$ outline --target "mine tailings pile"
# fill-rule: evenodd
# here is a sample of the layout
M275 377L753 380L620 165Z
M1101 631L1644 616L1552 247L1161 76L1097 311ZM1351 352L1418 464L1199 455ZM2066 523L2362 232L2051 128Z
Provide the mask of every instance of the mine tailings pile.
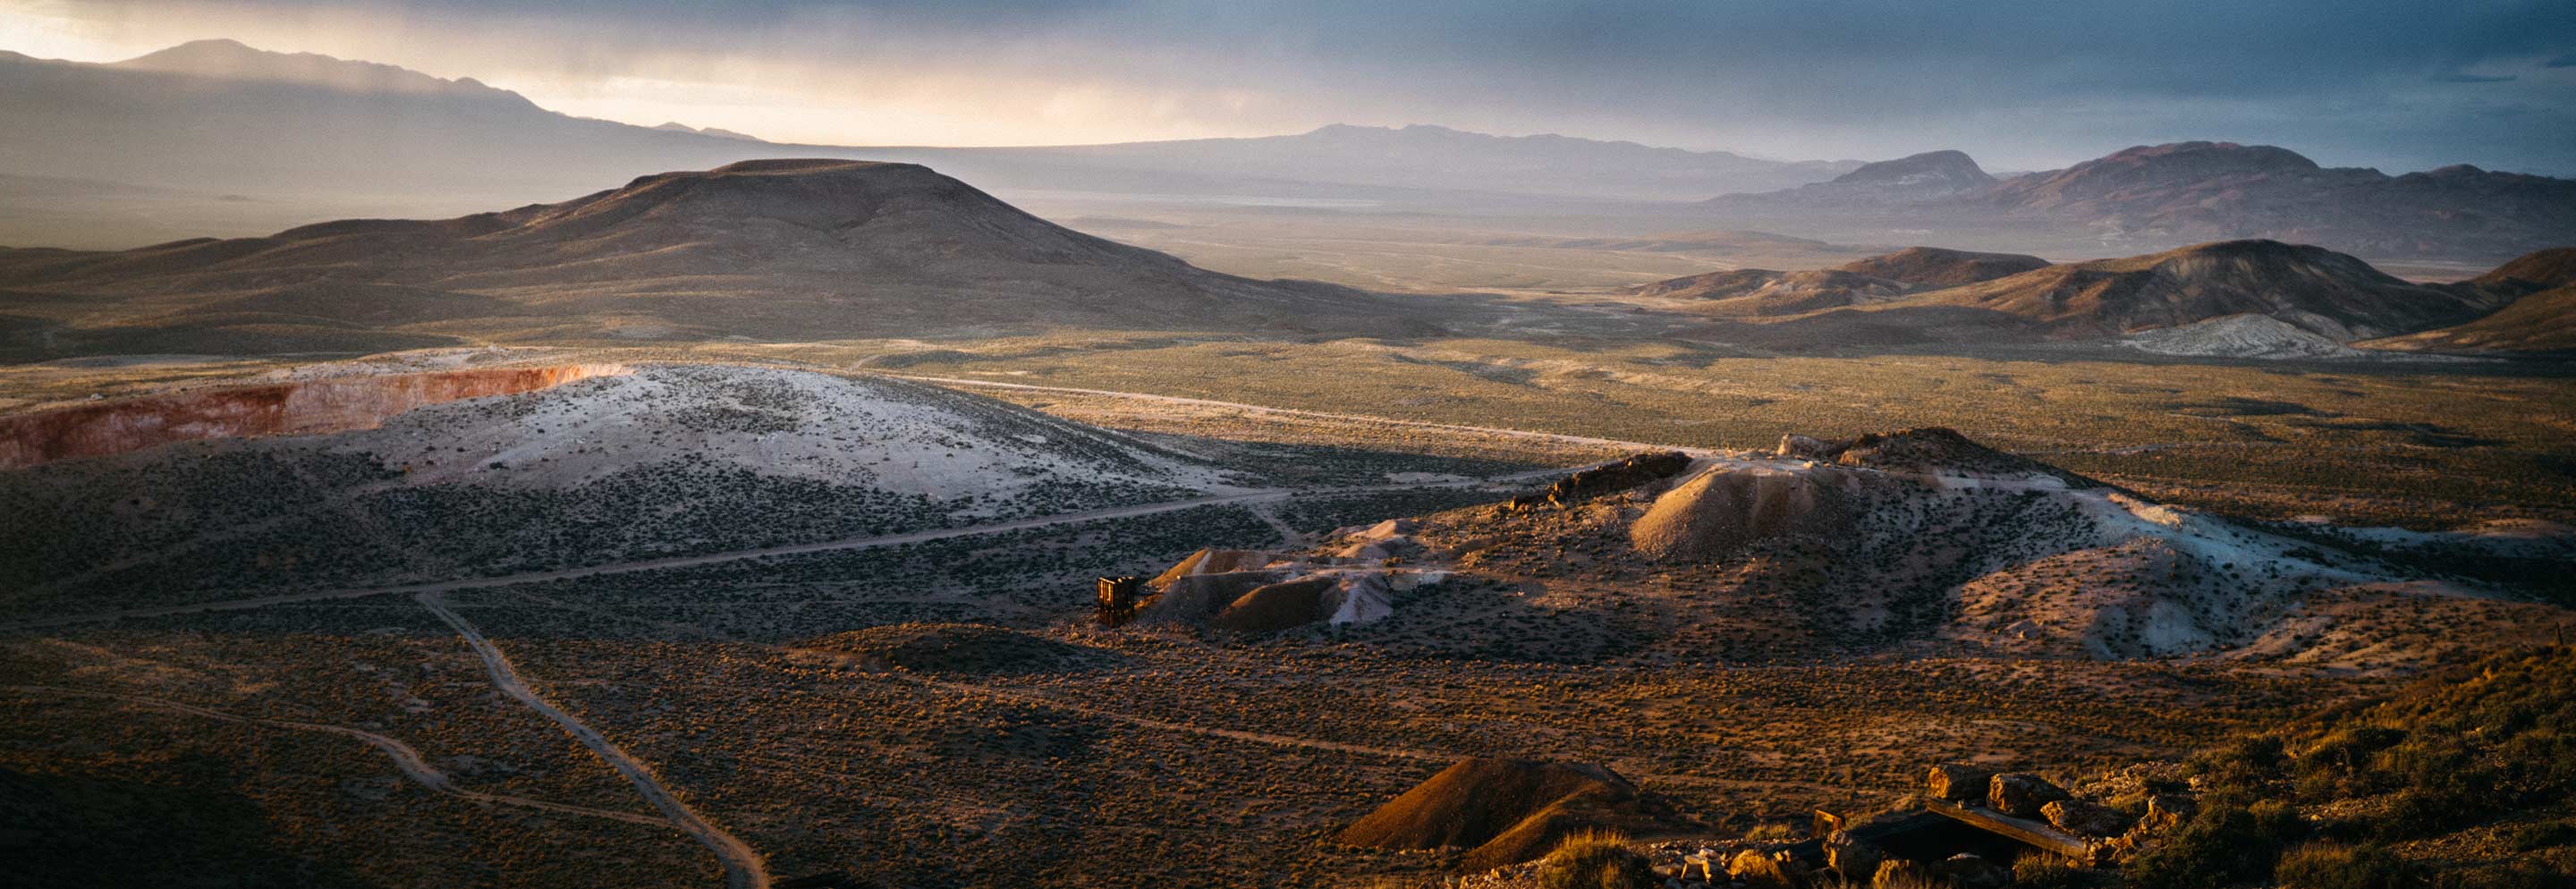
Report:
M375 428L389 418L418 407L463 399L520 393L592 377L624 375L632 370L619 364L589 363L536 367L472 369L409 374L345 377L255 386L222 388L94 403L0 418L0 469L22 468L60 459L114 454L185 440L276 435L318 434Z

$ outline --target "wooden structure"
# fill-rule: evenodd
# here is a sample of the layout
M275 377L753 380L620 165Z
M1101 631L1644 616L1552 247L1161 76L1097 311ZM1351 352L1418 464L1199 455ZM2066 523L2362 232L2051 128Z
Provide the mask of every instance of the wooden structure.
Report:
M1116 627L1132 621L1137 610L1140 581L1136 576L1098 577L1096 589L1095 620L1103 626Z
M2089 842L2042 822L2010 816L1984 808L1928 799L1922 811L1858 823L1832 812L1817 810L1811 818L1815 835L1783 850L1813 868L1827 865L1826 838L1836 831L1845 831L1848 838L1874 848L1889 858L1910 860L1929 866L1962 852L2004 865L2034 849L2090 863L2099 859ZM1724 861L1710 862L1721 869Z

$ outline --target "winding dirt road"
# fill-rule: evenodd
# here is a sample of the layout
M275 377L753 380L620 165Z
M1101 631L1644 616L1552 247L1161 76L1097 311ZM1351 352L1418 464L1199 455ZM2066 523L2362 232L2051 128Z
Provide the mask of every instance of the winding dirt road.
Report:
M608 819L666 828L675 826L669 820L635 813L548 802L529 798L462 789L405 742L388 736L341 726L244 716L169 700L135 695L48 686L4 686L5 690L29 695L92 698L141 705L224 722L335 734L356 739L384 752L403 775L430 790L473 801Z
M728 885L734 889L767 889L771 882L762 857L744 842L704 819L660 784L648 766L634 758L604 736L534 692L521 679L506 655L475 627L447 607L438 593L434 591L417 594L414 599L452 626L484 662L496 688L552 720L629 780L648 802L668 818L671 825L695 837L717 855L727 872Z

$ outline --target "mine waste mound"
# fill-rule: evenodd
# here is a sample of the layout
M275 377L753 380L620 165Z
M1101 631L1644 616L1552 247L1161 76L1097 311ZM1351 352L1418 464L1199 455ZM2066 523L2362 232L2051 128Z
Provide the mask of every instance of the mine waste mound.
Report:
M951 623L901 623L833 634L803 642L801 648L845 656L872 670L983 675L1070 671L1100 668L1116 664L1117 656L1021 631L983 624Z
M1241 635L1268 635L1317 624L1345 625L1373 623L1392 615L1396 593L1442 578L1445 572L1417 568L1404 562L1425 552L1412 536L1418 525L1410 519L1336 529L1324 535L1324 544L1308 552L1203 548L1143 583L1147 594L1137 610L1141 620L1199 626Z
M1647 454L1570 474L1542 493L1419 517L1407 539L1421 549L1404 563L1410 571L1525 577L1536 583L1504 600L1456 594L1494 609L1478 628L1482 648L1547 659L1769 659L1877 651L1908 644L1983 655L2125 659L2223 652L2321 665L2385 662L2366 654L2393 638L2427 640L2406 656L2432 657L2458 630L2432 631L2452 620L2507 633L2545 607L2504 597L2448 594L2445 580L2304 526L2256 526L2153 500L2096 479L1983 445L1947 428L1919 428L1830 440L1791 435L1772 450ZM2440 543L2480 558L2522 558L2523 545L2497 535L2461 534ZM1446 600L1404 598L1394 609L1457 607ZM1453 651L1438 639L1400 640L1428 651ZM2567 545L2552 537L2526 548L2534 554Z
M1392 849L1464 848L1459 870L1473 873L1534 859L1547 853L1568 834L1588 830L1613 830L1639 837L1693 830L1697 828L1664 800L1602 766L1477 757L1454 764L1356 822L1337 837L1342 844Z
M535 389L418 406L376 422L378 408L410 404L364 385L365 377L334 377L282 398L239 399L210 388L186 393L177 412L162 398L85 405L71 429L119 454L67 457L1 474L0 536L0 588L15 591L9 610L66 613L224 597L228 592L388 585L440 578L496 575L909 532L1192 497L1223 484L1218 468L1147 442L995 400L902 380L741 366L652 364ZM203 428L209 415L261 419L224 428L242 434L309 432L357 418L375 429L154 444L153 433L175 416ZM207 405L257 406L228 414Z
M1774 455L1794 462L1715 468L1693 475L1656 499L1631 527L1630 538L1638 551L1656 559L1704 561L1719 558L1761 541L1792 535L1849 537L1870 519L1883 497L1906 497L1919 481L1938 486L1986 482L2048 486L2069 491L2104 487L2102 483L1976 444L1952 429L1929 427L1828 442L1795 435L1786 437Z

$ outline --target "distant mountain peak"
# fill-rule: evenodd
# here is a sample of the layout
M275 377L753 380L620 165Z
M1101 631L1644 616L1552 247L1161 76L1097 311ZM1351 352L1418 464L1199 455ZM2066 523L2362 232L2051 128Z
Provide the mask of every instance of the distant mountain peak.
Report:
M1866 164L1833 180L1838 183L1879 183L1902 184L1935 183L1958 187L1973 187L1989 184L1995 181L1969 155L1957 150L1938 150L1911 155L1897 159Z
M527 100L513 92L492 88L472 78L447 79L388 64L343 59L315 53L285 53L262 50L229 38L200 39L104 66L109 68L252 82L282 83L359 93L452 96L508 100L527 105Z
M2188 141L2156 145L2136 146L2069 168L2070 173L2087 168L2122 167L2153 171L2172 176L2206 177L2215 175L2275 172L2302 172L2320 169L2314 161L2290 149L2264 145L2247 145L2231 142Z
M1550 132L1515 136L1464 130L1437 124L1415 123L1398 127L1336 123L1325 125L1298 135L1305 138L1386 141L1438 139L1447 144L1476 144L1503 147L1519 146L1561 148L1613 148L1627 151L1665 153L1676 155L1758 160L1739 153L1721 150L1701 150L1653 146L1629 140L1608 140ZM1788 165L1794 162L1772 162Z
M694 127L674 121L667 121L648 129L663 131L759 142L767 141L745 133L712 127Z

